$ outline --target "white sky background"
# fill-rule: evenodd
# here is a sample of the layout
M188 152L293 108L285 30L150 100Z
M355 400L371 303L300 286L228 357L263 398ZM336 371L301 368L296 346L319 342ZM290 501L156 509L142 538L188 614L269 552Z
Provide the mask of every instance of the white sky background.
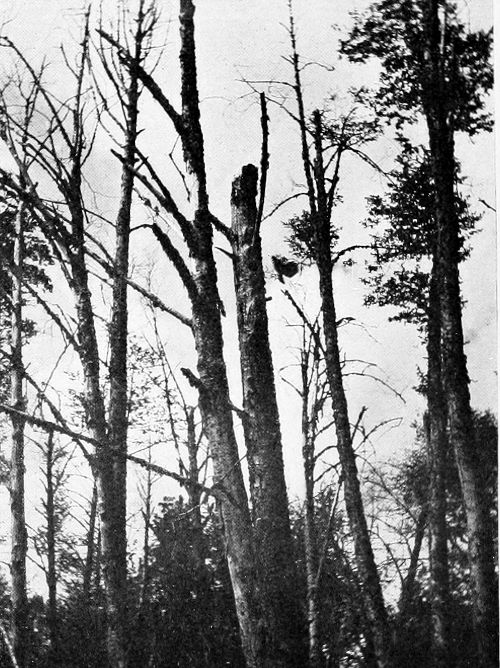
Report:
M291 66L282 59L289 53L286 0L197 0L196 27L199 82L210 195L214 213L229 223L231 181L247 162L259 164L261 139L258 101L241 79L292 79ZM341 345L347 358L361 358L379 365L381 377L405 397L405 405L389 391L368 379L348 379L346 384L352 422L363 405L367 405L367 428L387 418L402 416L402 424L396 429L380 431L373 444L381 458L402 456L413 440L412 423L423 409L422 401L411 388L417 383L416 366L424 367L423 349L413 327L388 322L389 309L363 308L363 261L357 266L333 270L338 317L354 316L363 327L350 325L341 329ZM464 322L473 406L480 409L496 408L495 217L478 199L495 204L493 138L483 135L473 140L464 137L457 142L474 209L485 214L480 224L481 232L473 236L471 256L462 267L463 291L466 302ZM348 24L348 10L366 7L365 0L294 0L299 52L304 59L336 66L334 73L315 66L304 70L304 93L309 113L335 91L341 100L349 85L372 84L377 70L338 62L335 24L341 29ZM73 0L3 0L0 6L0 23L6 22L4 30L35 64L44 54L52 64L46 79L64 99L67 76L60 64L59 44L63 42L70 52L79 41L83 3ZM268 273L269 315L276 370L292 365L299 334L285 322L297 322L271 273L271 254L287 253L281 221L302 209L298 199L263 224L264 262ZM298 130L278 107L270 103L270 169L268 177L267 210L294 191L294 184L302 182ZM366 216L365 196L383 192L384 180L365 164L348 159L343 168L340 186L344 201L333 216L342 226L340 248L367 238L359 222ZM189 309L180 285L149 232L142 230L133 235L132 256L136 281L151 271L152 284L165 302L189 315ZM300 408L292 390L278 380L287 480L291 497L302 494ZM177 3L162 2L161 34L168 34L163 59L154 76L176 102L179 82ZM167 163L173 140L170 123L144 92L140 123L145 129L141 144L160 167ZM118 201L117 165L102 134L88 175L97 191L100 207L113 219ZM240 396L231 265L229 259L219 252L219 281L226 309L225 330L226 354L235 404ZM196 366L188 331L168 316L158 316L162 335L174 366ZM45 380L62 344L55 328L43 320L43 336L31 350L31 373L41 381ZM289 283L293 293L313 315L319 306L315 271L307 269ZM486 0L459 1L474 29L492 24L492 3ZM36 523L35 506L40 495L36 455L28 464L28 518ZM390 169L397 147L386 136L366 151L386 169ZM151 332L142 304L131 295L131 331L137 335ZM133 473L130 475L130 512L136 512L138 504ZM169 169L167 182L175 194L183 192L173 169ZM157 484L157 498L177 491L163 480ZM103 0L103 16L113 18L117 2ZM56 378L65 392L69 384L61 372L73 363L70 356ZM145 220L144 208L136 208L138 224ZM8 497L3 491L0 497L6 517ZM164 448L157 458L158 463L173 466L164 457ZM97 308L106 309L97 293ZM56 294L68 298L58 284ZM284 373L292 380L292 369ZM2 62L9 64L2 50ZM219 238L216 245L226 246Z

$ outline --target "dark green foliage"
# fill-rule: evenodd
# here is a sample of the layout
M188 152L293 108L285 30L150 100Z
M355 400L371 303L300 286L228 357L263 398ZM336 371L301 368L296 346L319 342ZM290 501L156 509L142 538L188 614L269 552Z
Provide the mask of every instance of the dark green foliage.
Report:
M365 226L372 231L373 244L376 250L375 257L367 263L368 276L365 280L371 291L364 300L367 305L393 306L399 311L389 319L415 323L425 329L429 299L428 291L431 262L436 240L436 228L434 210L435 197L429 155L423 147L412 146L408 141L400 140L401 151L396 160L397 166L391 172L387 192L381 196L368 197L369 213ZM456 205L461 231L461 260L467 256L469 248L464 244L473 232L479 217L470 211L468 198L457 192ZM457 185L461 181L457 174Z
M337 245L341 228L337 222L332 220L332 214L336 205L342 202L342 197L337 190L341 176L341 161L348 154L354 155L371 164L371 160L364 151L365 146L379 137L380 125L378 118L370 111L365 103L366 90L352 92L350 99L351 109L346 113L323 112L321 118L321 128L323 152L323 159L325 170L325 185L327 200L326 204L331 245L332 250ZM314 237L314 228L311 210L306 210L283 223L289 231L287 242L294 256L303 263L311 264L315 261L316 253ZM314 123L309 123L309 133L314 134ZM331 101L332 106L337 105L334 97Z
M428 64L424 26L425 0L382 0L372 4L366 12L354 15L355 23L350 35L341 45L342 51L354 62L365 62L372 57L381 60L380 87L377 92L376 110L384 117L395 122L397 127L419 120L416 110L426 105L426 98L434 92L428 88ZM491 63L492 31L470 33L460 18L457 6L454 2L444 2L442 13L442 20L445 26L440 38L443 60L443 79L445 86L444 102L454 130L466 132L471 135L491 127L491 116L485 109L485 93L491 89L493 82Z
M452 647L454 655L454 666L462 668L478 665L474 650L474 635L473 631L466 535L466 525L457 466L451 451L447 480L447 520L450 570L451 607L450 611ZM398 650L398 665L420 668L425 668L429 665L430 643L432 632L430 601L431 595L429 565L424 555L418 570L415 595L412 601L407 626L399 637ZM476 462L480 473L484 480L484 491L491 514L492 523L496 523L497 513L497 420L490 412L474 412ZM392 481L393 489L399 492L407 505L416 514L427 503L429 478L426 447L423 429L418 429L416 447L402 463ZM407 525L410 532L412 522ZM396 615L395 624L399 623Z
M370 664L360 663L362 657L368 656L369 650L366 646L365 630L367 626L367 621L364 615L359 583L352 562L343 514L337 510L333 521L330 520L331 506L335 497L335 489L327 486L319 491L315 499L315 518L319 539L320 555L324 555L322 573L319 585L320 636L322 640L322 651L327 665L352 667ZM301 599L306 602L306 571L304 545L304 518L302 506L293 506L291 510L292 531L294 536L299 580L297 584L301 592Z
M223 544L222 532L216 513L211 513L206 517L203 531L199 532L192 524L190 511L183 499L165 498L153 523L153 530L156 540L151 553L151 596L149 602L137 617L134 632L134 642L131 648L132 665L151 665L156 668L203 666L216 668L224 666L244 667L238 631L238 627ZM151 664L145 662L152 659Z
M42 668L64 668L68 666L72 668L101 668L106 666L106 654L105 633L104 593L101 589L95 591L91 606L87 606L77 588L68 593L66 597L59 602L59 656L49 659L48 644L48 629L42 618L37 634L44 639L43 648L39 655L36 665ZM56 667L53 661L57 661Z
M296 215L284 222L284 226L289 232L287 240L288 246L293 256L302 262L310 264L313 262L314 254L314 232L309 211L304 210L301 215ZM331 232L332 242L338 238L336 233L332 228Z

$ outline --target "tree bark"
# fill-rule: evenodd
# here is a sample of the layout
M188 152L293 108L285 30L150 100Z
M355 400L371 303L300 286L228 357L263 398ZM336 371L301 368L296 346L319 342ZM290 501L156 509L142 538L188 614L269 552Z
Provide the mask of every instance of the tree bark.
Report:
M307 612L309 647L309 668L321 668L321 659L320 634L318 596L318 553L317 530L315 518L314 489L314 440L312 436L308 410L309 398L308 366L306 353L303 349L301 363L302 432L303 444L302 450L304 471L305 490L304 540L305 550L307 589ZM316 419L313 414L312 419Z
M233 183L231 196L233 265L237 307L237 315L244 411L243 424L249 471L255 546L266 633L266 666L303 666L306 660L302 635L303 630L296 584L296 576L285 480L279 415L276 397L272 356L270 350L264 274L262 262L261 239L257 227L257 210L256 203L258 172L254 165L246 165Z
M129 244L134 173L130 167L134 166L137 131L139 89L136 69L143 59L142 50L144 11L140 2L134 46L134 57L129 72L129 80L126 93L125 120L125 141L122 172L120 201L116 221L116 241L114 263L115 270L112 293L112 310L109 331L109 344L110 350L109 373L110 389L108 415L108 433L109 445L117 452L127 455L128 407L127 352L128 348L128 318L127 283L129 264ZM113 562L113 578L117 596L113 597L117 615L117 627L115 632L119 638L119 643L111 640L114 649L108 653L118 668L123 668L127 665L126 648L128 641L127 571L126 516L127 492L127 456L113 456L113 523L114 527ZM108 544L104 539L103 531L103 555ZM121 645L117 652L117 644Z
M142 581L140 601L140 609L145 610L148 608L150 600L150 583L151 579L150 562L150 556L151 548L150 539L152 511L152 488L153 484L152 477L152 471L148 468L147 473L145 494L143 498L144 508L143 512L144 526L143 548L142 561ZM148 449L148 462L151 463L151 448Z
M427 123L435 190L437 237L437 256L440 278L441 334L443 381L447 403L450 439L455 452L467 521L468 549L472 586L473 614L478 653L478 663L483 668L498 667L498 586L494 565L494 540L482 481L475 461L473 420L470 402L469 381L464 345L459 272L458 268L460 243L459 228L455 196L455 168L453 116L448 107L449 99L440 49L441 26L439 16L439 4L437 0L425 0L424 15L428 64L428 74L423 89L423 105Z
M46 483L46 494L45 507L47 526L47 571L46 576L48 591L48 608L47 623L49 631L50 651L50 665L56 666L59 660L58 635L57 586L56 555L55 489L54 482L54 435L52 430L48 435L47 449L45 454L46 458L46 469L45 473Z
M86 257L86 245L84 211L82 204L82 159L84 140L81 111L82 83L88 48L89 31L87 18L73 113L73 136L71 150L71 162L70 183L62 191L66 199L71 218L71 245L67 250L71 267L71 286L74 294L77 317L77 333L78 349L84 377L84 406L88 428L92 436L103 445L96 449L95 459L96 482L98 493L98 505L101 523L102 568L106 594L107 632L107 650L109 663L112 668L126 668L126 629L125 618L126 584L123 565L126 561L123 554L125 527L118 512L114 481L114 457L109 444L104 397L100 385L100 362Z
M125 621L126 581L123 577L123 568L119 568L123 561L122 549L124 544L119 535L126 531L116 511L117 506L114 491L114 457L109 447L104 402L100 384L99 358L90 291L88 287L88 275L84 260L84 246L80 245L78 251L81 256L75 265L73 274L77 307L77 329L81 363L84 371L85 393L84 398L88 427L93 437L104 445L95 449L96 477L101 533L101 555L103 575L106 593L107 630L107 646L110 665L114 668L126 668L126 642Z
M196 563L201 573L205 563L205 559L207 555L203 530L201 510L201 492L199 486L198 446L195 427L195 411L194 407L186 407L187 435L186 444L188 451L188 477L191 483L187 488L188 494L188 504L190 511L192 530L193 551Z
M215 281L215 268L210 241L204 245L205 252L198 260L199 271L196 278L199 297L193 305L193 328L198 359L197 366L200 381L199 394L199 406L213 461L215 483L221 486L225 493L221 506L226 543L226 551L240 629L243 649L248 668L259 668L263 667L264 645L262 641L263 621L258 603L258 591L252 528L247 498L233 426L226 372L223 357L218 293ZM212 235L207 224L204 236Z
M12 439L10 483L11 529L11 561L10 565L12 582L11 604L12 606L11 619L12 646L19 668L26 668L29 660L29 623L26 578L27 533L25 519L25 505L24 482L25 469L24 458L24 422L23 418L12 415ZM25 215L24 204L19 202L15 224L15 236L13 266L11 331L11 406L21 411L25 410L25 400L23 392L23 379L22 306L23 302L22 287L24 255L24 219Z
M181 43L180 53L182 116L176 116L176 126L180 132L187 168L195 182L193 191L194 217L189 230L182 229L192 257L192 270L183 269L182 276L188 281L192 310L192 325L197 356L199 407L213 462L215 484L224 490L224 497L221 502L221 511L224 524L227 558L240 628L240 633L244 655L249 668L258 668L264 665L263 621L258 600L258 590L252 527L238 449L234 431L227 376L223 353L223 342L221 322L221 302L217 285L217 275L213 252L212 217L208 209L203 134L201 129L197 78L194 25L194 5L192 0L180 0L179 16ZM182 265L176 254L176 267Z
M83 596L85 604L88 607L90 603L90 598L92 583L92 577L94 570L95 562L96 530L97 508L97 488L95 480L93 489L89 512L89 523L86 541L86 554L84 571L83 576Z
M320 111L314 113L315 133L315 179L317 198L316 210L312 212L315 240L316 264L318 269L323 323L326 371L331 393L339 457L344 477L345 503L350 526L353 537L358 574L362 587L367 617L370 625L374 648L379 668L391 667L391 637L379 578L371 544L363 504L354 450L352 442L347 402L343 382L336 320L337 321L333 292L331 244L324 168L323 164L322 125Z
M428 315L428 335L427 348L428 360L426 437L427 435L430 484L429 512L430 516L430 564L432 593L433 663L436 668L444 668L451 665L449 627L449 611L450 601L446 514L446 473L448 466L448 446L446 428L447 421L446 404L442 382L441 357L441 331L438 263L434 257L430 279Z

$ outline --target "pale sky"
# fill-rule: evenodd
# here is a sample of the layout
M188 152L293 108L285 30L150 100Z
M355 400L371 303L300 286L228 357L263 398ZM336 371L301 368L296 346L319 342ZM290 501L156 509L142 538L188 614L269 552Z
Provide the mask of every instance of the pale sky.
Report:
M286 0L198 0L196 26L200 96L212 210L223 220L229 221L229 198L231 183L243 164L260 161L260 125L257 98L242 80L291 80L291 67L283 58L289 53ZM416 366L424 367L423 349L413 328L387 321L388 310L363 307L362 263L350 269L339 267L333 271L338 317L354 316L358 323L341 329L341 345L347 359L363 359L380 365L380 376L404 396L406 404L372 380L348 378L346 382L352 422L363 405L367 405L366 427L392 417L403 418L398 429L382 430L374 441L380 459L401 456L414 438L412 424L424 407L412 388L417 383ZM462 268L463 291L467 304L463 315L473 404L477 409L496 408L496 391L495 216L479 200L495 204L493 137L481 136L473 141L462 137L457 144L474 209L485 215L474 238L472 254ZM337 60L337 39L348 22L348 10L366 7L365 0L294 0L299 52L305 60L336 66L334 73L313 65L304 71L304 92L309 113L334 92L341 101L349 86L372 83L377 68L353 67ZM0 9L0 24L34 64L46 55L51 64L46 79L64 99L68 79L57 47L63 42L70 54L79 40L83 3L71 0L3 0ZM298 134L292 122L276 105L270 104L270 169L268 179L267 210L297 189L296 184L302 182ZM383 191L384 180L364 163L348 159L340 178L344 202L333 215L342 225L340 248L367 238L359 223L366 215L365 197ZM175 276L147 231L142 230L133 237L132 258L137 281L151 268L152 284L166 303L189 314L188 303ZM290 497L300 496L302 488L300 409L291 389L278 380L287 479ZM298 335L286 322L296 322L277 281L270 276L268 284L270 324L276 372L293 364ZM88 176L98 194L99 205L112 219L118 199L117 166L104 135L97 145ZM164 56L155 76L176 103L178 88L176 3L163 2L158 44L165 42ZM140 122L145 129L141 146L163 168L175 141L168 122L144 92ZM227 359L234 403L239 403L240 395L231 267L228 258L218 253L220 290L228 314L224 322ZM171 318L161 314L158 322L173 364L194 367L193 349L188 332ZM302 209L296 200L263 224L264 264L270 275L272 253L287 253L281 221ZM31 372L43 382L60 349L60 336L43 321L43 338L29 351ZM319 306L314 270L307 269L289 283L291 291L313 315ZM487 0L459 1L473 28L491 26L493 5ZM397 148L385 137L367 151L388 170ZM136 335L151 332L139 301L131 297L131 329ZM29 515L35 523L34 509L39 495L35 463L27 468L30 481ZM182 188L173 168L166 166L165 173L173 193L181 195ZM76 362L69 355L56 378L65 393L68 382L62 372ZM108 21L114 16L117 2L103 0L103 13ZM163 480L157 487L158 498L177 491ZM66 292L56 285L56 298L68 299ZM139 222L144 219L143 209L136 208ZM105 308L96 292L96 308ZM131 493L131 513L138 499ZM293 368L283 373L293 380ZM8 71L9 58L1 58Z

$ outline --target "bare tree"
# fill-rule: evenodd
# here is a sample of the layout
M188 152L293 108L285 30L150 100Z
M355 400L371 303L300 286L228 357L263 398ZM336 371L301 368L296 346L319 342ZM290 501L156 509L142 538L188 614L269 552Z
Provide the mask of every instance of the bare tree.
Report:
M284 470L279 416L275 389L273 363L270 347L260 232L260 221L256 202L257 188L257 168L248 164L233 183L231 200L232 208L231 240L237 307L241 371L243 391L243 426L247 450L254 531L259 578L263 597L263 608L270 650L269 660L276 666L304 665L299 602L295 585L295 568Z
M209 208L204 151L204 140L200 120L194 33L194 3L190 0L180 0L180 15L181 113L176 110L151 75L139 67L139 77L169 118L180 138L188 173L194 184L190 193L194 214L192 220L185 218L164 183L146 157L140 155L147 174L137 171L137 177L156 199L163 210L175 219L182 233L192 264L191 270L168 235L155 222L151 227L166 254L176 269L190 298L192 310L192 328L198 358L197 362L198 378L188 369L185 373L199 393L199 405L205 434L210 445L216 483L223 491L221 506L225 529L228 561L240 626L243 648L248 666L274 665L272 657L278 656L276 647L266 640L265 618L259 591L253 530L234 429L223 350L221 315L223 308L217 286L217 276L213 253L213 227L229 237L229 230L212 215ZM103 33L104 37L115 46L122 61L131 68L131 53L110 36Z
M289 2L290 18L289 30L292 47L291 62L294 74L294 89L298 110L296 118L299 125L303 167L306 180L309 209L307 213L309 234L308 249L319 272L319 288L322 304L322 323L326 372L329 383L337 438L337 445L344 478L344 499L354 542L356 562L375 653L380 668L390 666L392 646L388 619L364 510L349 418L346 394L344 388L332 275L333 266L331 217L339 180L339 173L342 156L349 151L364 155L358 147L375 135L374 124L369 122L360 132L360 127L351 126L349 115L329 131L323 121L321 111L315 110L310 126L306 116L301 79L301 69L297 47L294 21L291 2ZM333 148L333 157L325 162L324 139L328 135L328 146ZM312 158L309 143L310 137L313 143ZM326 171L333 164L330 176Z
M5 173L9 185L29 207L48 240L74 295L76 314L76 336L58 319L57 320L81 359L84 377L84 406L88 427L96 441L107 446L96 449L95 466L101 522L103 571L107 597L108 649L110 664L122 668L126 665L127 621L125 508L126 504L126 454L127 408L126 391L127 318L126 279L128 268L128 242L134 173L128 167L128 160L134 155L137 130L138 79L133 68L128 81L125 85L123 111L124 117L125 153L116 230L116 250L110 334L110 394L107 421L105 401L101 385L100 360L87 259L88 245L86 222L88 214L84 204L83 181L83 168L92 148L95 135L87 137L85 125L88 93L85 81L89 58L89 17L87 13L80 58L76 69L72 69L75 79L75 96L70 100L60 105L14 44L5 38L3 44L9 46L34 80L37 92L45 107L38 115L49 120L45 138L29 131L29 167L36 165L59 191L63 204L47 203L38 193L37 183L26 165L22 168L22 178L26 183L26 193ZM156 15L141 0L134 33L134 63L140 64L147 55L148 46L147 40L156 21ZM12 128L17 129L14 117L6 113Z
M309 642L309 668L319 668L321 664L321 643L319 597L319 588L321 575L320 564L320 548L315 513L315 484L316 480L315 465L319 454L316 450L316 443L320 430L319 422L327 397L325 383L321 381L320 361L321 356L319 332L316 324L312 324L312 332L306 333L306 326L304 323L300 363L301 381L299 393L302 401L302 432L303 444L302 448L305 488L304 537L306 564ZM329 527L326 528L325 544L328 539ZM329 518L333 520L333 510ZM326 551L323 547L322 554Z

